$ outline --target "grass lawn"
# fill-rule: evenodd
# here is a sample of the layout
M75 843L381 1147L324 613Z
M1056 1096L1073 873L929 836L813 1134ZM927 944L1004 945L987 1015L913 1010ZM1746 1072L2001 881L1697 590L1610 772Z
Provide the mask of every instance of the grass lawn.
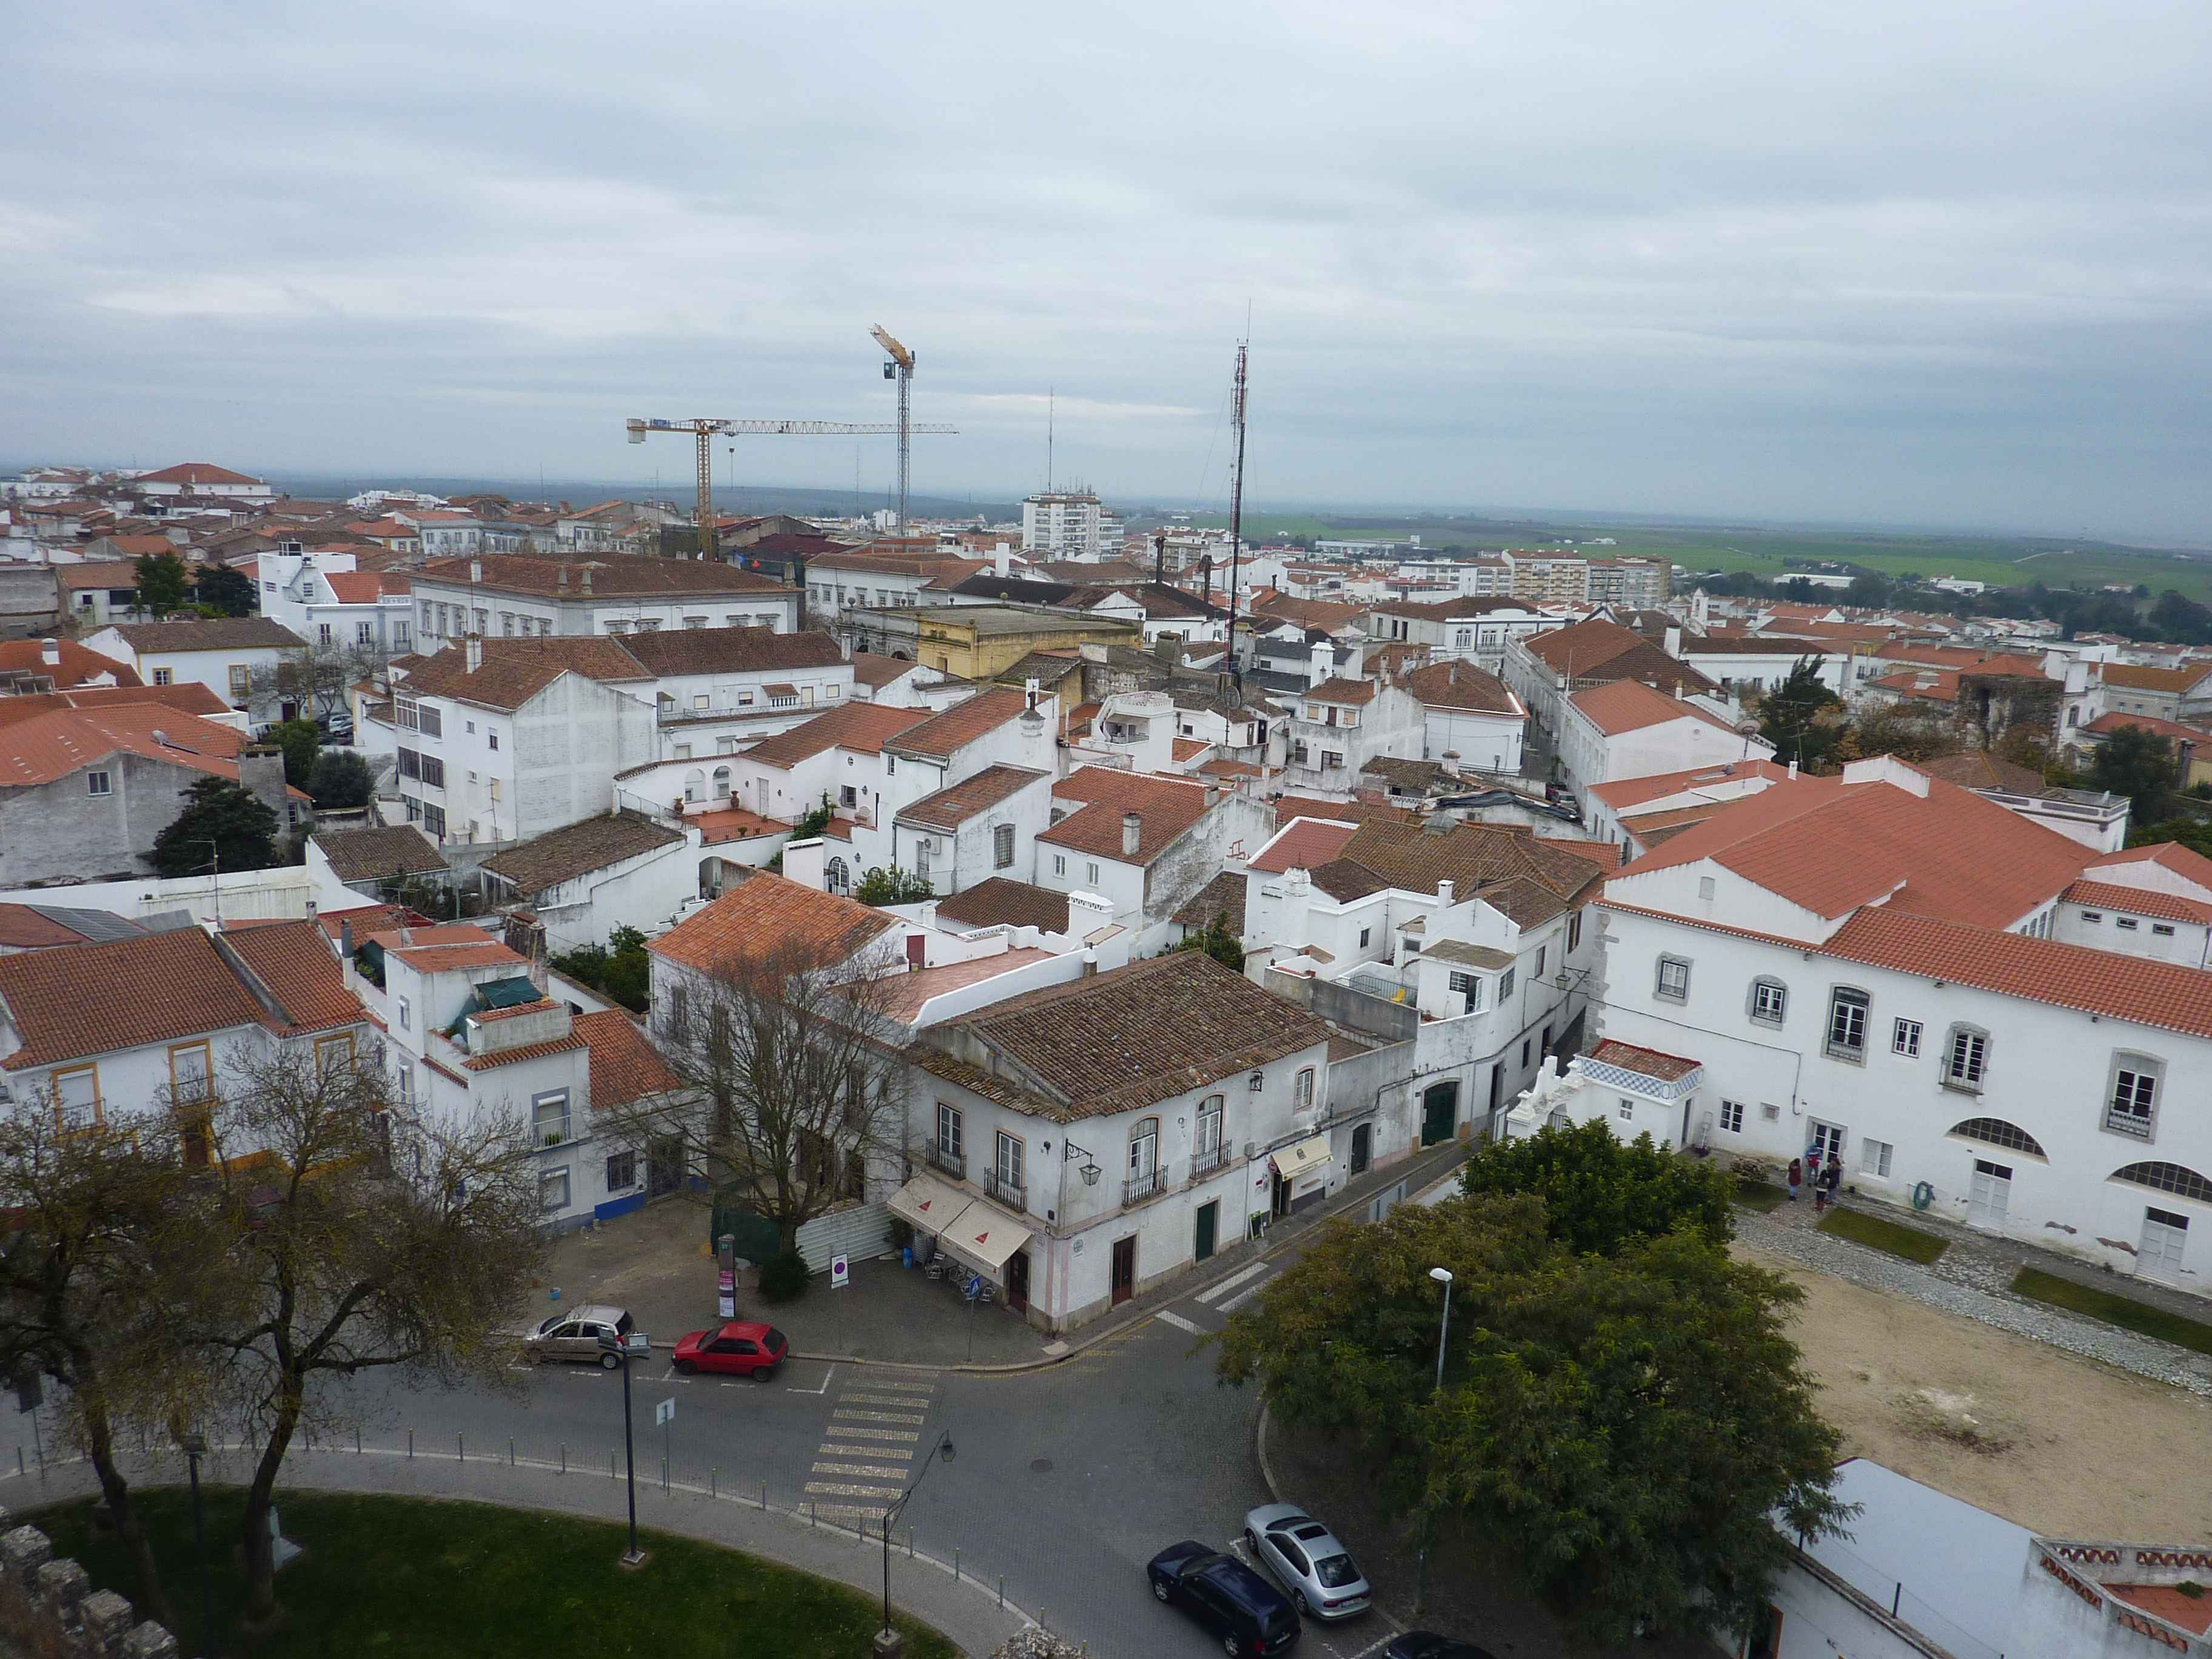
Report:
M1771 1212L1786 1200L1786 1188L1771 1183L1738 1180L1735 1184L1732 1194L1735 1203L1762 1212Z
M2145 1303L2026 1267L2018 1273L2010 1285L2014 1293L2202 1353L2212 1354L2212 1324L2192 1320Z
M866 1653L880 1618L878 1602L845 1587L708 1543L658 1534L640 1535L652 1559L635 1572L617 1565L627 1539L620 1524L480 1504L355 1494L279 1493L284 1534L307 1551L276 1580L284 1624L259 1644L246 1644L233 1629L241 1586L229 1567L244 1494L234 1487L205 1492L219 1642L222 1653L276 1659L342 1654L407 1659L720 1659L742 1652L790 1659L847 1659ZM140 1494L188 1653L199 1651L199 1607L189 1499L181 1488ZM90 1533L88 1500L27 1516L88 1569L94 1585L134 1593L120 1549ZM956 1659L957 1649L936 1632L902 1618L915 1659Z
M1923 1265L1935 1261L1948 1247L1948 1242L1939 1237L1859 1211L1832 1207L1818 1224L1820 1230Z

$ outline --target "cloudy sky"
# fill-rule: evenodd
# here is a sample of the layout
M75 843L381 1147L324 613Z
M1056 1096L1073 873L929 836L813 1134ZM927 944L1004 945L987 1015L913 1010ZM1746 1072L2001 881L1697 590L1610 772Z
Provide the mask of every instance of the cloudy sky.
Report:
M0 118L0 457L297 469L682 480L689 455L674 440L625 447L624 416L888 416L874 322L918 350L916 416L958 422L961 436L917 441L916 489L1013 494L1042 482L1046 391L1058 392L1059 472L1128 502L1223 495L1226 384L1249 308L1254 501L1577 509L2019 527L2212 542L2212 7L2159 0L1501 0L1042 4L659 3L68 4L0 0L10 70ZM884 442L752 439L733 465L753 483L884 484Z

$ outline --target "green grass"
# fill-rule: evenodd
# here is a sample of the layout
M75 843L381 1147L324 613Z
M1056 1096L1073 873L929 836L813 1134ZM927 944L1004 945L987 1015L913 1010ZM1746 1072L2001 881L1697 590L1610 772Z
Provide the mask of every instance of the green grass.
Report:
M878 1601L840 1585L706 1543L659 1534L641 1537L651 1559L636 1571L617 1565L627 1536L619 1524L473 1504L346 1494L279 1494L284 1534L307 1551L276 1580L283 1621L258 1644L242 1642L233 1622L242 1586L230 1566L244 1494L234 1487L205 1491L220 1649L224 1654L275 1659L343 1654L397 1659L720 1659L741 1652L791 1659L847 1659L866 1653L880 1618ZM188 1498L180 1489L142 1493L150 1534L190 1652L198 1652L199 1607ZM114 1540L91 1534L88 1500L28 1516L88 1570L94 1585L136 1596L127 1566ZM915 1659L956 1659L957 1650L934 1630L901 1618Z
M2025 1267L2015 1276L2010 1286L2014 1293L2201 1353L2212 1354L2212 1326L2134 1299Z
M1929 1233L1858 1211L1832 1208L1818 1224L1820 1230L1925 1266L1936 1261L1948 1247L1948 1241Z
M1732 1196L1735 1203L1747 1208L1763 1212L1771 1212L1786 1200L1786 1189L1772 1184L1739 1179L1735 1184Z

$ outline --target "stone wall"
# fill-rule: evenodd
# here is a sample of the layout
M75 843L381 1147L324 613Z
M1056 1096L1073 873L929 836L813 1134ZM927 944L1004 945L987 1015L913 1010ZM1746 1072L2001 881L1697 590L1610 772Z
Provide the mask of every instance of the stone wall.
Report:
M85 1569L74 1560L54 1559L52 1541L38 1528L24 1523L0 1532L0 1651L19 1652L27 1659L176 1659L180 1651L176 1638L155 1622L139 1620L130 1601L112 1589L94 1589ZM0 1509L0 1528L6 1528L7 1513Z

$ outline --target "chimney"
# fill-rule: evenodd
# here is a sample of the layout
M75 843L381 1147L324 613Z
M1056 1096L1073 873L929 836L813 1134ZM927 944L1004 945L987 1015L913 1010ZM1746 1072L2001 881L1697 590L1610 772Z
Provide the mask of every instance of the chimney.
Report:
M587 562L581 567L580 578L581 592L586 595L592 594L593 591L593 566Z
M1025 679L1024 690L1026 709L1033 713L1036 708L1040 699L1041 689L1041 680L1034 676Z
M41 664L46 666L58 666L60 660L58 640L49 638L41 641Z
M1080 954L1080 977L1089 977L1096 975L1097 971L1097 955L1095 949L1086 947Z
M1669 624L1664 631L1664 649L1670 657L1680 658L1682 641L1682 628L1678 624Z
M481 668L483 658L482 647L483 641L481 635L471 633L465 636L465 647L466 667L469 672L473 673Z
M568 585L568 572L567 561L563 559L556 562L556 594L566 594Z
M1122 854L1125 858L1134 859L1138 854L1141 840L1143 821L1140 813L1130 810L1122 815Z
M1002 540L996 544L993 558L994 574L1000 580L1010 578L1012 550L1010 544Z
M1791 781L1796 780L1798 774L1798 762L1793 758L1788 764L1788 778Z
M471 584L480 584L483 580L483 567L480 560L471 558L469 568L469 578Z
M352 926L349 921L341 920L340 949L343 985L349 992L355 989L356 982L356 971Z
M1447 909L1454 903L1455 893L1455 883L1450 879L1441 879L1437 885L1437 901L1439 910Z
M1334 666L1334 649L1326 641L1315 642L1311 647L1310 660L1309 682L1310 689L1319 686L1332 676Z

